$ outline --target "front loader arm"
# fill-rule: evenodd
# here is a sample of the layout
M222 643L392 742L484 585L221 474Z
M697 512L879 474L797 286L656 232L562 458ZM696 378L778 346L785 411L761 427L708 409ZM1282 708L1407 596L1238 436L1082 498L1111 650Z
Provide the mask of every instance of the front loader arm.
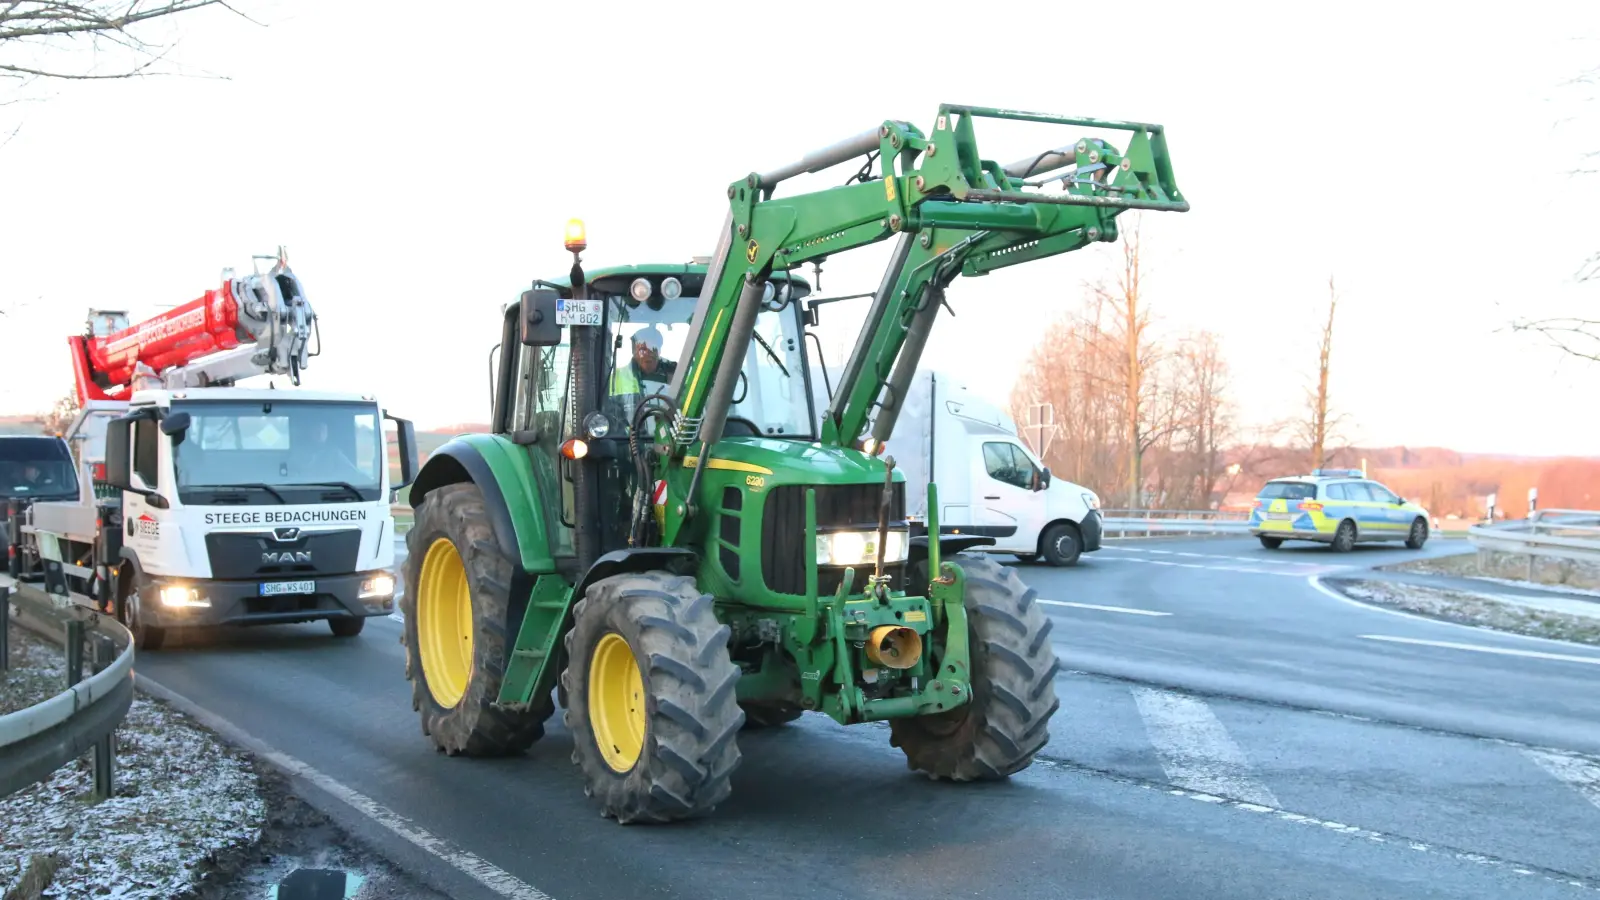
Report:
M727 188L730 210L702 290L687 344L689 364L678 368L668 392L676 406L672 420L657 436L667 448L663 468L699 443L698 466L684 494L668 491L666 540L670 545L692 509L699 475L720 435L770 273L901 235L901 244L879 289L824 426L825 443L853 445L885 386L898 383L874 431L890 428L947 285L959 274L975 275L1116 238L1115 217L1124 209L1188 210L1175 184L1160 126L944 104L930 136L903 122L892 121L770 173L753 173ZM1125 153L1100 140L1086 139L1002 166L979 155L973 128L975 118L997 118L1133 132ZM880 175L860 182L780 199L772 197L776 185L797 174L816 172L877 151ZM1061 180L1064 190L1047 194L1039 188Z

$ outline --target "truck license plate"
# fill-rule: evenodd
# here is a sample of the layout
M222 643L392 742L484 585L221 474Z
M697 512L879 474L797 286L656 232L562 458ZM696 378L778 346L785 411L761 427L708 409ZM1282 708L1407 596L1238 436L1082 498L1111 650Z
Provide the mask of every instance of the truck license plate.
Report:
M593 300L557 299L556 321L558 325L600 326L602 320L603 306L601 300Z
M260 592L262 596L270 596L290 594L307 594L315 592L315 581L294 581L292 582L268 582L260 584Z

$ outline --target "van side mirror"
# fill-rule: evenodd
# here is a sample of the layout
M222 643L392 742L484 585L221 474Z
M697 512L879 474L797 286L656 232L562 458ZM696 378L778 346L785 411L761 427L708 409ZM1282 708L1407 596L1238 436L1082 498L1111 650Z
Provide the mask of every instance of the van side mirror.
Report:
M109 421L105 434L105 478L106 483L120 490L131 490L131 437L133 421L127 418L118 418Z
M561 327L556 318L558 292L550 289L533 289L522 293L520 304L520 320L519 339L524 346L551 346L560 344L562 339Z
M1048 488L1051 482L1052 474L1048 467L1043 467L1040 478L1040 491Z

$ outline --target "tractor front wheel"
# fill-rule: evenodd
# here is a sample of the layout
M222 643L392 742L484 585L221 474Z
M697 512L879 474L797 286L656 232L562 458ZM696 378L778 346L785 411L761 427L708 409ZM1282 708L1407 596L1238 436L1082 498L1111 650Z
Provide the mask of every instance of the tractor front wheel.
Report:
M731 775L741 760L735 737L746 720L734 692L741 673L728 651L730 629L715 618L712 597L698 590L692 578L652 571L617 575L592 583L574 609L574 625L565 638L568 666L560 679L570 700L564 716L574 740L573 760L582 773L586 793L599 801L602 814L623 824L668 822L707 813L731 794Z
M400 603L404 621L403 641L407 652L406 677L412 682L413 706L420 714L422 730L440 750L450 755L495 756L521 752L544 735L544 723L555 710L549 696L535 697L527 710L513 710L495 705L503 679L507 640L507 615L513 564L501 551L490 526L482 491L473 483L456 483L437 488L427 495L406 538L405 591Z
M964 605L968 617L972 667L972 695L969 703L946 713L891 720L891 742L905 753L909 768L935 778L956 781L1001 780L1027 767L1048 741L1048 722L1059 707L1053 682L1060 667L1049 639L1052 624L1035 599L1035 592L1022 583L1015 573L981 554L959 553L954 559L966 576Z

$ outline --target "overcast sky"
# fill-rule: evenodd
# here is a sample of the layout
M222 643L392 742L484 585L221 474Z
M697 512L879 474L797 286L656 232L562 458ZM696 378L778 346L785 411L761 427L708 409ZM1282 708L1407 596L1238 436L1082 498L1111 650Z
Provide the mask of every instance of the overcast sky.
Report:
M39 411L72 386L65 341L92 305L149 315L217 286L221 270L285 245L319 315L324 351L305 375L306 387L376 391L392 412L428 427L488 419L487 351L498 341L499 310L534 278L563 274L562 223L576 215L588 221L588 265L686 260L712 252L729 182L896 117L929 129L940 101L1163 123L1190 213L1146 215L1152 273L1145 294L1164 328L1208 327L1223 336L1243 417L1256 422L1295 415L1315 364L1316 326L1331 272L1342 290L1331 386L1358 442L1536 454L1600 454L1593 412L1600 365L1580 364L1504 327L1517 316L1595 308L1600 285L1576 286L1572 273L1599 244L1600 176L1571 177L1583 151L1600 148L1600 99L1563 83L1600 63L1600 3L1493 5L1382 3L1054 6L864 6L858 3L616 5L482 2L446 15L441 3L238 0L262 26L214 9L172 20L181 39L172 57L202 76L52 85L38 101L0 106L0 135L21 128L0 150L0 341L4 347L0 414ZM1110 258L1102 247L956 284L926 362L1002 402L1044 321L1073 304ZM887 254L887 243L824 263L825 294L871 290ZM1003 162L1079 136L1037 127L978 131L983 155ZM830 306L821 331L828 348L846 345L860 313Z

